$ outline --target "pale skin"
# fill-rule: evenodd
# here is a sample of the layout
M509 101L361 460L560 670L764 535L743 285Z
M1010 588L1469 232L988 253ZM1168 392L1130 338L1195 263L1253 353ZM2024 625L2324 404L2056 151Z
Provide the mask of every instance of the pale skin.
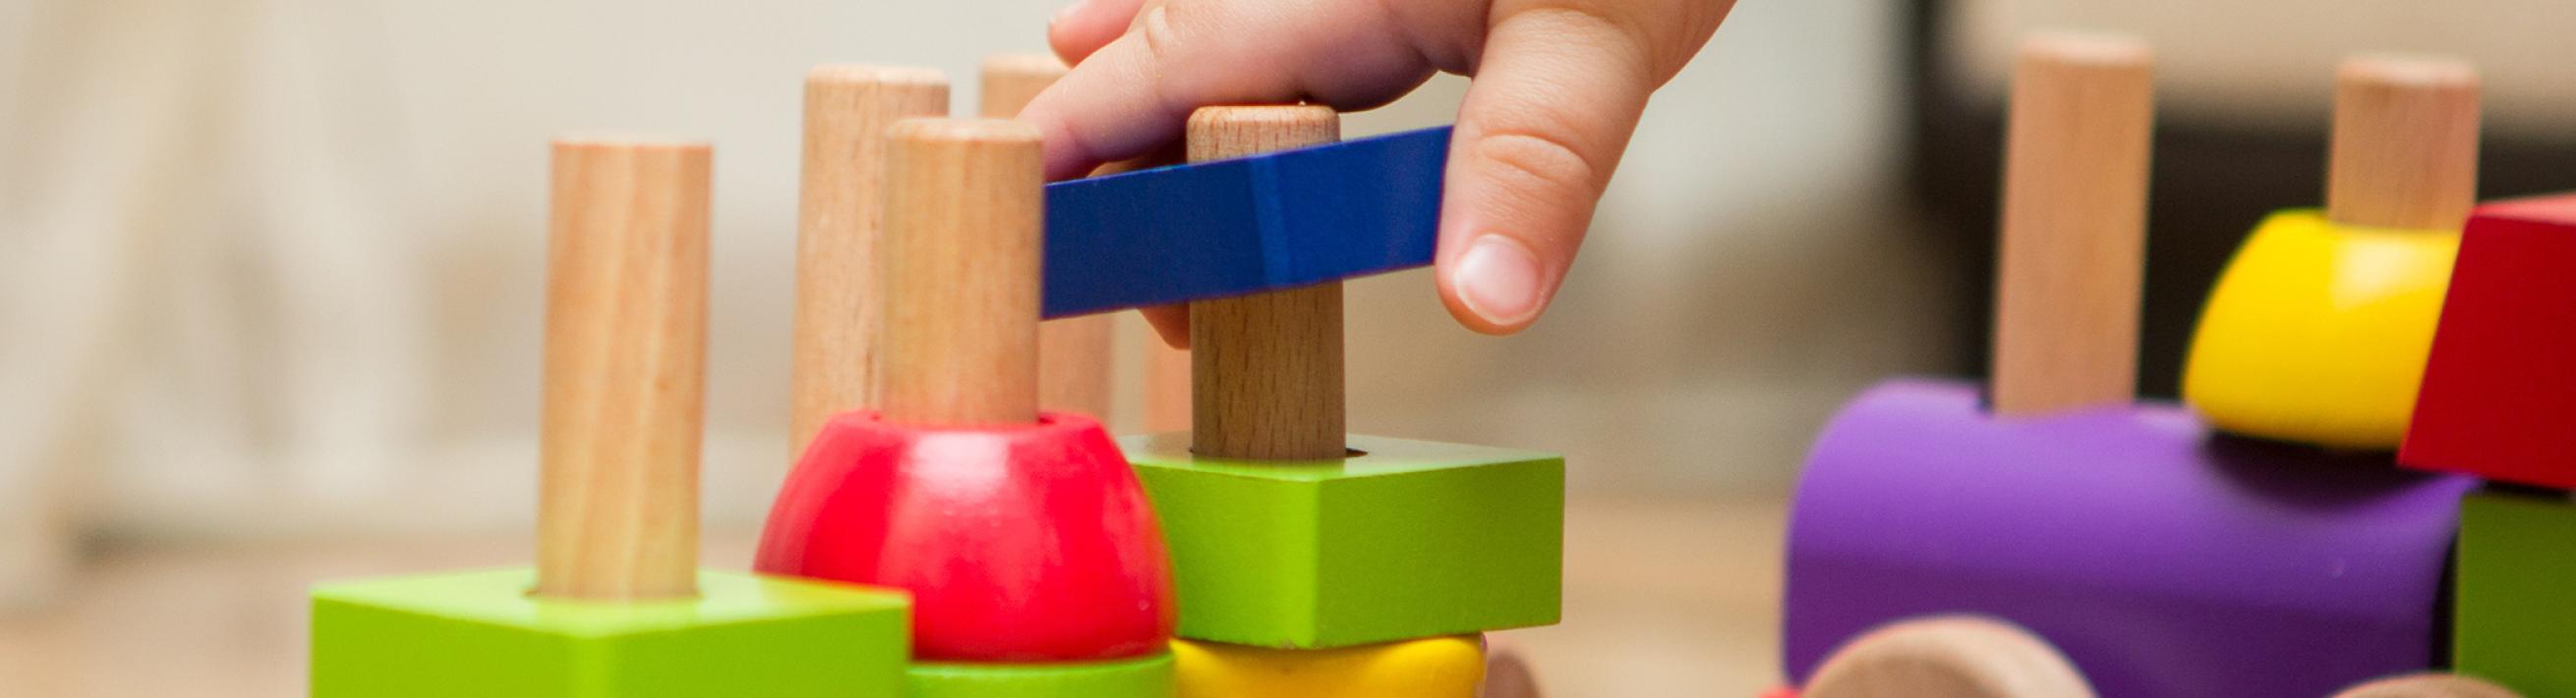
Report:
M1440 71L1473 78L1455 123L1435 268L1435 284L1449 312L1470 330L1505 335L1529 327L1550 304L1582 241L1595 208L1653 92L1672 78L1707 43L1735 0L1084 0L1058 14L1048 32L1055 51L1075 68L1019 115L1044 131L1049 178L1079 177L1104 163L1150 155L1178 138L1190 111L1202 106L1308 101L1350 111L1379 106L1406 94ZM1168 342L1186 343L1186 313L1148 313Z

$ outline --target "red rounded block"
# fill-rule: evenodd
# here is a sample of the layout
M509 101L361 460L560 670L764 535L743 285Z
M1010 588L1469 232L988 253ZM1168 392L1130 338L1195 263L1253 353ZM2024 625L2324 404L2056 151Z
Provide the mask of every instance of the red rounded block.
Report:
M1168 556L1152 510L1126 459L1094 419L1050 412L1028 427L940 428L887 425L872 411L836 415L816 437L786 482L768 520L755 565L759 571L902 588L914 595L914 656L929 660L996 662L1078 661L1140 656L1164 651L1177 622Z

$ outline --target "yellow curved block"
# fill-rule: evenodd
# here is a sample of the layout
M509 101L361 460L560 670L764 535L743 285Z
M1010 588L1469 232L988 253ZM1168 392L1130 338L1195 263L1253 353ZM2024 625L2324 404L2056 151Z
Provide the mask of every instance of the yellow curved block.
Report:
M2459 231L2379 229L2335 225L2313 209L2277 212L2258 227L2225 270L2206 303L2186 360L2182 398L2218 428L2236 434L2346 449L2394 449L2405 434L2460 240Z
M1481 636L1471 634L1329 649L1277 649L1175 639L1172 646L1176 662L1174 672L1175 698L1474 698L1484 672L1484 654Z

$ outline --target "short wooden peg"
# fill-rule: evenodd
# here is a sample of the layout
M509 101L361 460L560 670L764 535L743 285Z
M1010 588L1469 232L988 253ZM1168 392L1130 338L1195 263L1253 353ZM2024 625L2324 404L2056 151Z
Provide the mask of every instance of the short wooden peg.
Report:
M1193 452L1206 457L1275 460L1337 459L1346 455L1342 299L1340 283L1326 284L1190 304ZM1187 123L1188 157L1194 163L1339 141L1339 116L1327 106L1203 107Z
M2338 69L2327 199L2328 219L2343 225L2384 228L2458 230L2475 202L2481 83L2475 68L2465 62L2439 58L2364 56L2347 59Z
M901 425L944 426L1019 425L1035 422L1037 413L1037 330L1040 302L1043 169L1040 135L1034 126L1011 120L912 119L899 122L889 131L885 230L884 300L882 409L886 422Z

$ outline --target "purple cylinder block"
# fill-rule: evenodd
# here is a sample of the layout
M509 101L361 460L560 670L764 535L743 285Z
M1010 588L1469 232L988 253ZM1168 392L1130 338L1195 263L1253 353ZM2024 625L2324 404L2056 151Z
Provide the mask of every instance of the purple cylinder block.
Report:
M2458 501L2473 479L2397 471L2384 456L2330 456L2302 447L2216 436L2185 410L2162 403L2092 410L2032 419L1996 419L1986 414L1974 386L1902 379L1876 387L1845 408L1821 435L1796 496L1790 520L1784 629L1785 670L1800 683L1836 645L1874 625L1910 616L1964 612L1999 616L2035 631L2066 652L2105 697L2320 696L2369 678L2432 666L2446 560L2455 530Z

